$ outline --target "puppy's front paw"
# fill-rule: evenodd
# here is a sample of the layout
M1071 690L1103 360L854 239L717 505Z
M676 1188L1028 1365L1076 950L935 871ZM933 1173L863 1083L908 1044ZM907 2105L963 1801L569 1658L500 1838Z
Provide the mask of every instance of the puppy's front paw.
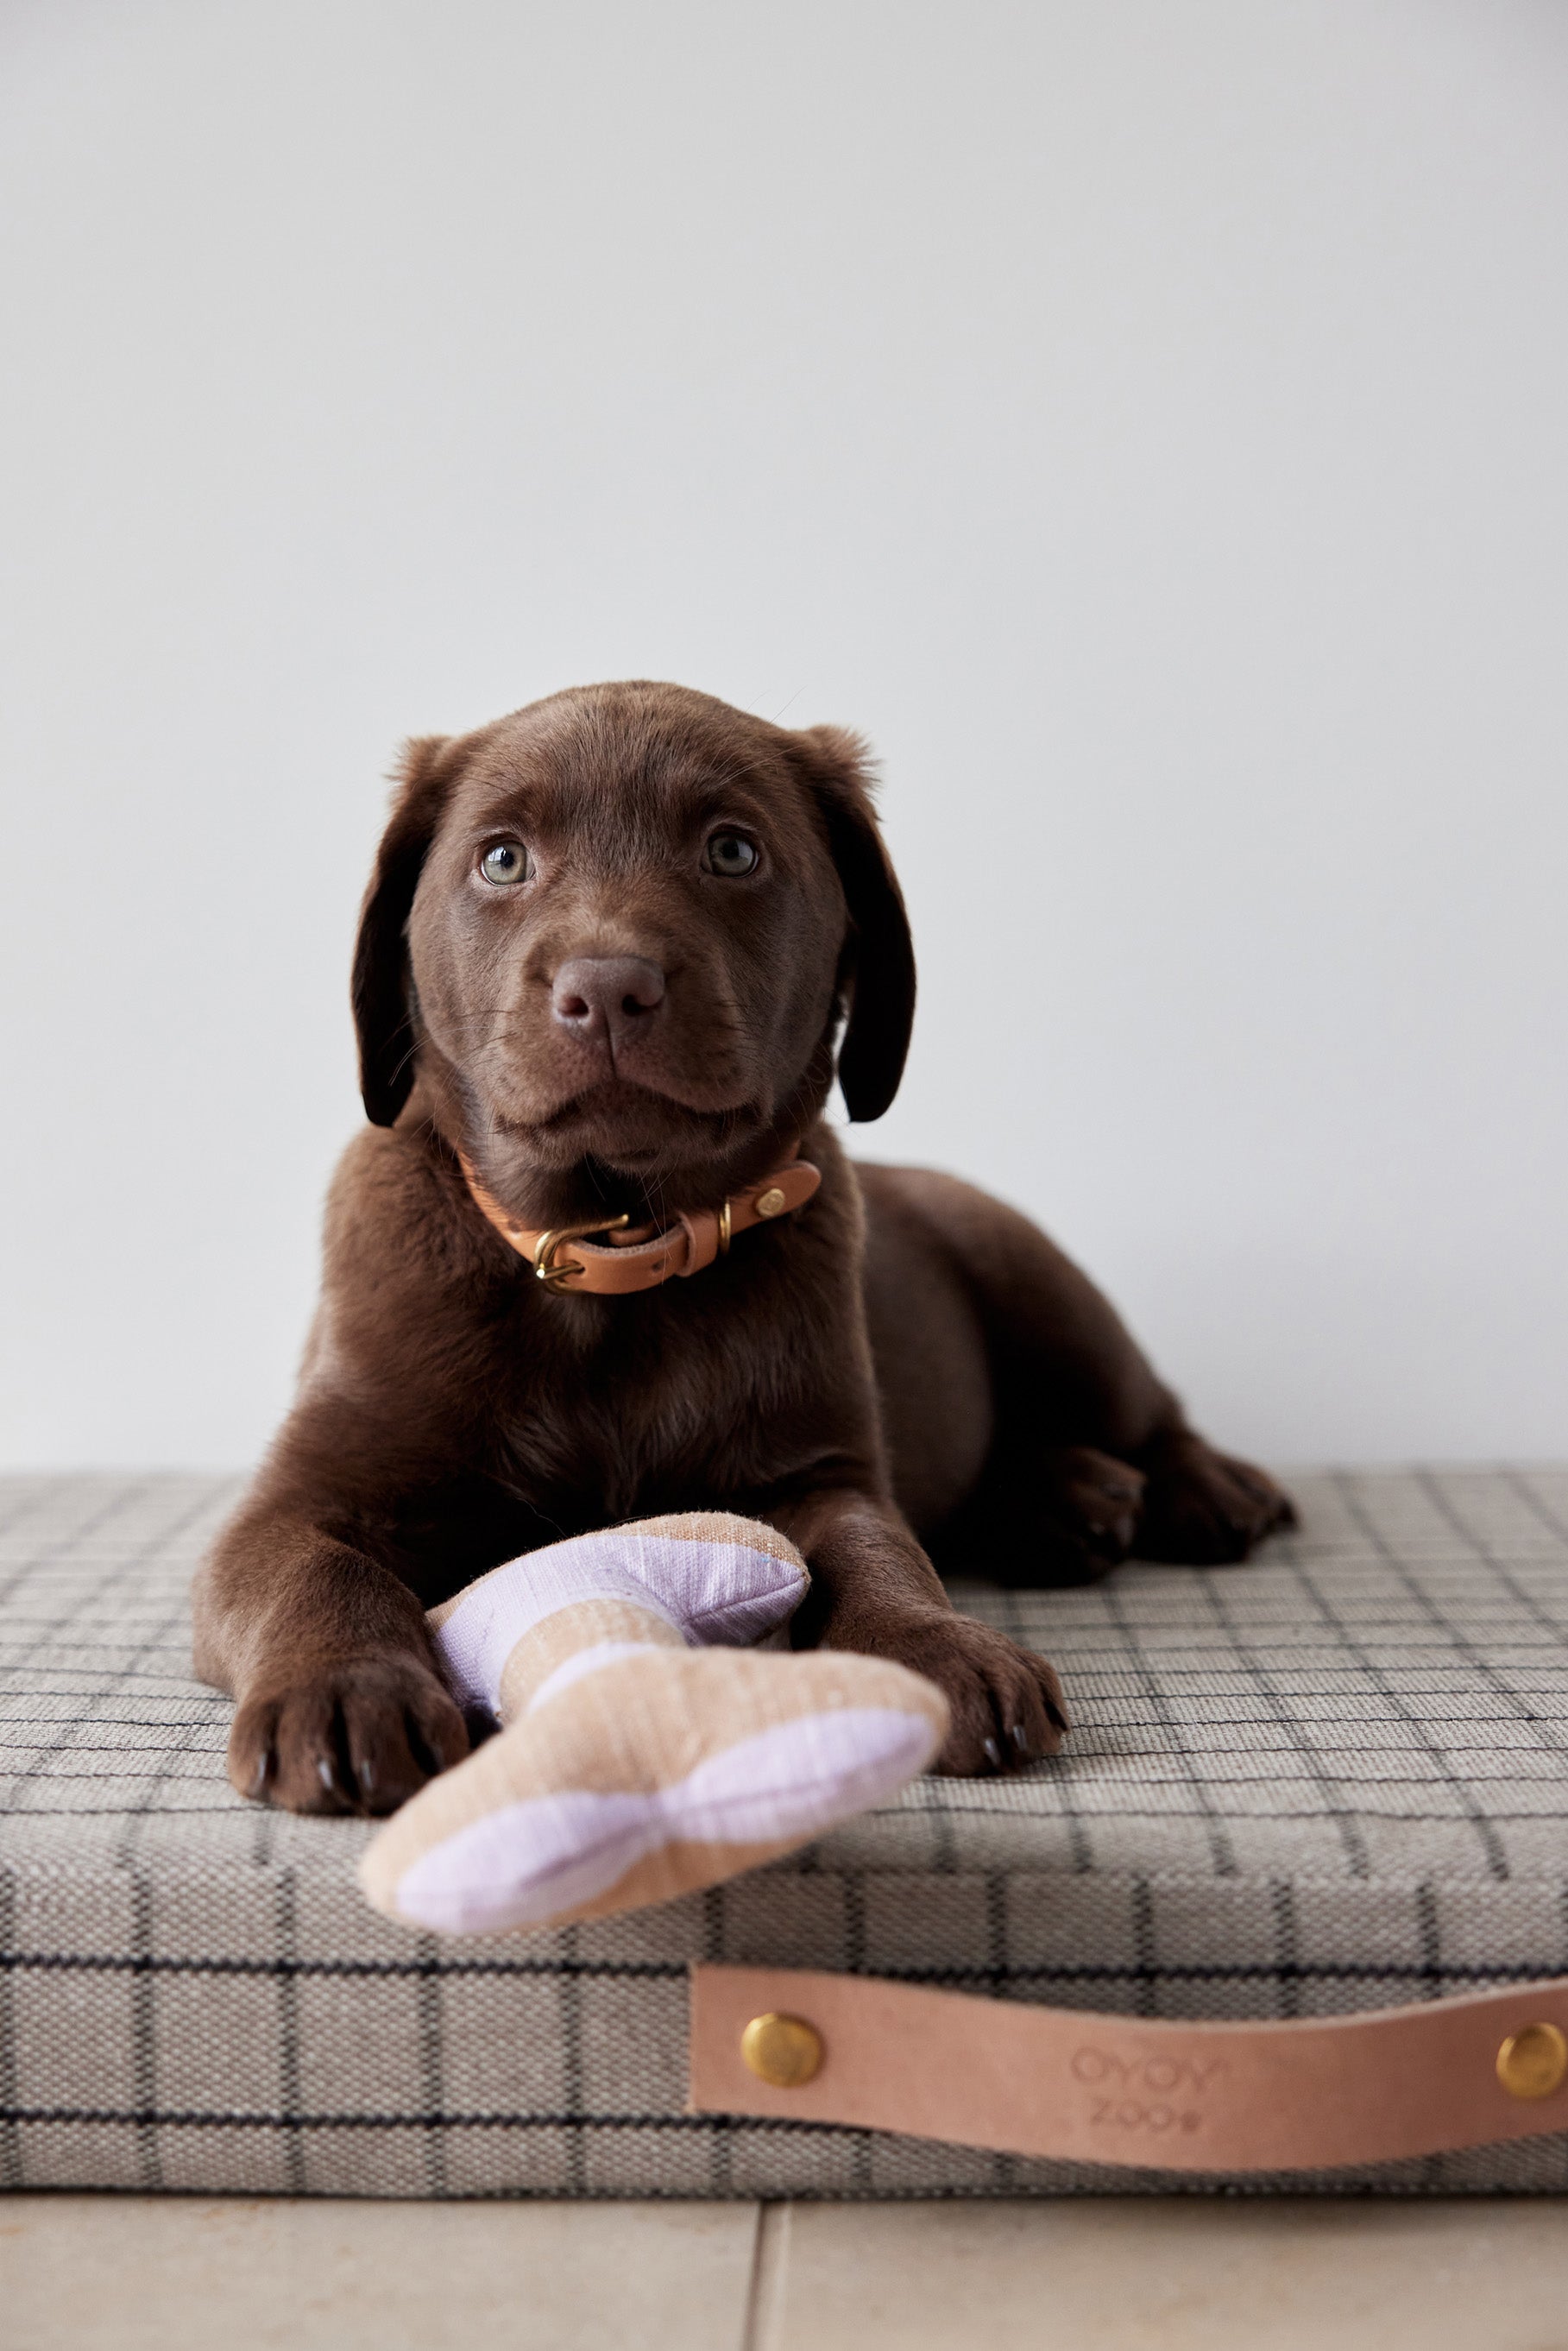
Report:
M434 1673L415 1657L375 1656L331 1662L289 1683L250 1692L236 1713L229 1742L227 1766L230 1782L242 1795L298 1813L382 1815L393 1812L429 1779L463 1758L470 1744L462 1714Z
M1221 1455L1197 1437L1186 1435L1167 1441L1146 1465L1148 1478L1143 1514L1134 1547L1137 1556L1152 1561L1184 1564L1226 1564L1242 1562L1269 1533L1296 1525L1297 1512L1290 1497L1266 1472L1248 1463Z
M1059 1678L1045 1658L1025 1650L998 1631L971 1618L935 1612L877 1639L877 1651L936 1682L949 1701L949 1734L932 1768L940 1773L970 1776L1014 1771L1057 1751L1070 1726Z

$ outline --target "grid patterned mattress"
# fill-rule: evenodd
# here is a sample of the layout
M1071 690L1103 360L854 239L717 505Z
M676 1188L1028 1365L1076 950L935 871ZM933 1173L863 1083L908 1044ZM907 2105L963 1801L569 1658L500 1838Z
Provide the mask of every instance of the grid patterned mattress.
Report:
M259 1812L231 1794L222 1771L228 1704L191 1678L185 1589L235 1488L195 1477L0 1479L0 2186L443 2197L510 2194L874 2197L1169 2189L1168 2175L1023 2159L828 2126L685 2114L686 1967L693 1959L862 1972L1013 2000L1163 2017L1278 2018L1403 2004L1568 1972L1568 1470L1468 1470L1301 1477L1304 1528L1243 1571L1130 1567L1098 1588L1035 1595L967 1586L962 1603L1054 1656L1078 1725L1061 1759L1004 1783L929 1781L780 1865L655 1911L552 1933L455 1947L392 1926L363 1906L352 1875L367 1830ZM1245 2179L1245 2188L1568 2191L1568 2134L1359 2172Z

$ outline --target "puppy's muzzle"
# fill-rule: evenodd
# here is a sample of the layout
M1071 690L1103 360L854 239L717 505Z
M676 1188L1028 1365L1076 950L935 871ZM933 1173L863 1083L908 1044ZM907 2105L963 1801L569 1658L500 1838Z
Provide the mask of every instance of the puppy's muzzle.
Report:
M570 957L559 967L552 983L551 1008L554 1021L575 1040L591 1047L608 1046L612 1057L618 1060L626 1046L643 1042L655 1024L667 992L664 971L651 959L638 956Z

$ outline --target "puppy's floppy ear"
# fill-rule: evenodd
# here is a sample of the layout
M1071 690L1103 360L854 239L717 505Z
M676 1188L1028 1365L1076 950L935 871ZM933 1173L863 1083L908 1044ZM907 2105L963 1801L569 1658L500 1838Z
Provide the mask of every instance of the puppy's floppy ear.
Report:
M837 1066L840 1087L852 1122L875 1121L889 1108L899 1085L910 1041L915 998L915 969L909 926L902 895L883 843L871 799L872 765L865 743L843 729L822 726L798 734L848 906L852 925L839 979L851 1007Z
M396 771L399 787L361 909L352 967L351 998L359 1046L361 1093L368 1118L379 1126L392 1126L412 1089L414 1039L404 934L423 864L443 810L455 765L449 758L450 737L430 737L408 742Z

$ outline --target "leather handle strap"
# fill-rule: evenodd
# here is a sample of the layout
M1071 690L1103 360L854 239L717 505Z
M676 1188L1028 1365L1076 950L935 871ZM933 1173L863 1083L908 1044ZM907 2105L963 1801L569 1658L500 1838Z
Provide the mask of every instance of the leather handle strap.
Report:
M490 1223L552 1289L617 1296L656 1287L671 1278L686 1278L705 1269L727 1249L733 1235L788 1215L807 1204L821 1186L821 1172L809 1162L798 1158L731 1196L717 1208L681 1212L671 1226L657 1230L646 1226L616 1232L611 1224L594 1228L530 1228L521 1227L482 1185L466 1157L459 1155L464 1175L476 1203ZM605 1241L586 1238L589 1232L605 1233Z
M1276 2022L1186 2023L1030 2006L870 1978L702 1965L692 1970L690 2111L865 2127L1030 2157L1192 2172L1270 2172L1383 2162L1568 2129L1568 1978L1394 2010ZM808 2035L785 2028L790 2048L816 2052L816 2070L793 2087L758 2076L741 2050L748 2023L753 2051L767 2043L768 2016L800 2021Z

